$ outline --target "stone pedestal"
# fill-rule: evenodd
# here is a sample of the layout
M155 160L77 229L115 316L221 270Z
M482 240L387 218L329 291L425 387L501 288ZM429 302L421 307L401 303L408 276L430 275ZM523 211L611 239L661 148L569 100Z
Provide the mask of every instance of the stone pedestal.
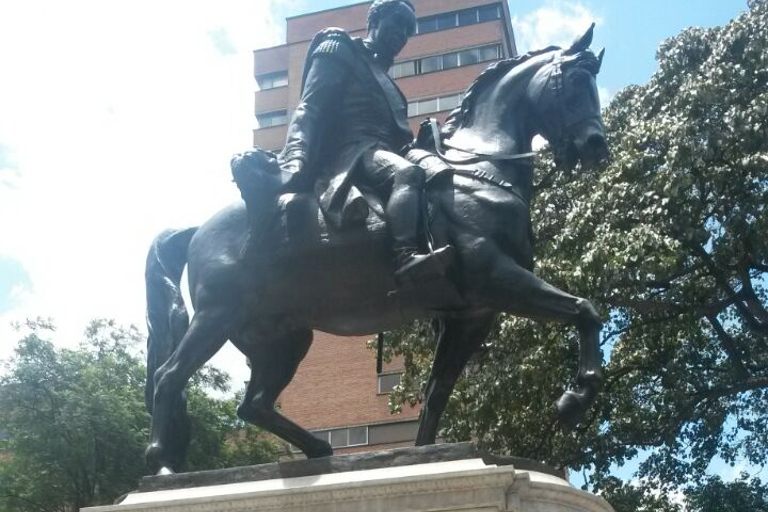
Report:
M543 465L521 459L504 459L480 454L473 445L443 445L434 447L396 450L371 454L275 464L227 470L145 478L138 492L130 494L118 505L80 509L84 512L221 512L271 511L280 512L425 512L452 511L477 512L614 512L602 498L576 489Z

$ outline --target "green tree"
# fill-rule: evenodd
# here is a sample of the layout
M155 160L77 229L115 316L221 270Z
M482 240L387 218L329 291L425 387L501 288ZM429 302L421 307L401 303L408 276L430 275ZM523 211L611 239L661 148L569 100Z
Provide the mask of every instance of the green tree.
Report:
M601 493L602 497L609 501L614 508L616 512L683 512L682 506L663 494L654 489L644 485L635 485L624 482L616 478L609 477L605 479ZM688 509L688 512L697 512L693 509Z
M531 209L536 233L537 273L556 286L594 300L608 320L602 337L608 359L604 393L585 425L570 434L555 428L552 404L576 373L576 339L572 328L500 316L498 326L456 387L443 420L443 436L449 440L465 440L473 435L491 448L590 472L594 490L616 484L608 479L612 468L644 453L638 476L652 482L662 494L675 487L705 485L707 468L714 457L760 465L768 462L768 246L768 122L768 0L751 0L747 11L723 27L687 30L662 44L657 55L659 68L646 85L629 87L618 94L603 113L613 157L609 167L570 175L545 170ZM402 388L393 397L393 405L416 400L426 379L433 348L427 324L395 333L390 353L404 353L407 371ZM539 163L546 168L550 160L545 154Z
M136 328L122 328L111 321L97 320L90 323L79 349L59 349L46 339L54 328L49 321L28 322L29 331L18 344L14 357L6 362L4 375L0 381L0 431L5 437L0 443L0 512L54 511L69 512L84 506L110 503L121 494L135 489L139 478L145 473L143 454L148 438L149 416L145 409L143 397L146 370L136 348L144 344ZM235 400L217 400L205 393L206 388L227 389L227 375L208 368L196 376L189 390L190 411L195 439L190 450L190 469L206 469L276 459L276 445L257 430L244 428L235 415Z
M686 504L689 511L696 512L768 512L768 488L757 478L749 480L747 475L743 474L739 480L727 483L716 477L709 478L704 485L687 493Z

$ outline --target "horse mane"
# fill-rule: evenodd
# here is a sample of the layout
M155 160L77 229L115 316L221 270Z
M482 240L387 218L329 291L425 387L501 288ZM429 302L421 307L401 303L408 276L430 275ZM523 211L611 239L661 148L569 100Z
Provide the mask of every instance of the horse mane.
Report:
M557 46L550 46L540 50L531 51L525 54L498 61L488 66L474 81L466 90L464 97L460 105L451 112L447 118L441 130L442 134L446 138L452 136L456 129L471 117L477 102L477 99L483 91L501 75L505 74L510 70L515 67L526 62L534 57L553 51L562 49Z

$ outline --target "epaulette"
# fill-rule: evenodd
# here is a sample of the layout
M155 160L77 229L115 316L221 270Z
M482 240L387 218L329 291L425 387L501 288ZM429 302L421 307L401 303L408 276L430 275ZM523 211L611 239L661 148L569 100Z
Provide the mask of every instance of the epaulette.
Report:
M345 60L354 58L352 46L352 39L343 29L337 28L327 28L318 33L313 41L314 48L311 51L311 56L331 55L340 57Z

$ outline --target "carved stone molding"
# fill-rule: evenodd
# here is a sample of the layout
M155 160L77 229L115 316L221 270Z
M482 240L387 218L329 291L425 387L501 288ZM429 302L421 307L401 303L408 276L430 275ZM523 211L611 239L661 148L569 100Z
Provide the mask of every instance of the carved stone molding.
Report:
M565 481L554 476L532 471L516 471L513 466L486 465L481 459L473 459L314 476L136 493L130 495L120 505L86 508L82 512L248 512L254 511L305 512L358 512L366 510L380 512L425 512L452 511L475 512L614 512L603 499L572 487Z

